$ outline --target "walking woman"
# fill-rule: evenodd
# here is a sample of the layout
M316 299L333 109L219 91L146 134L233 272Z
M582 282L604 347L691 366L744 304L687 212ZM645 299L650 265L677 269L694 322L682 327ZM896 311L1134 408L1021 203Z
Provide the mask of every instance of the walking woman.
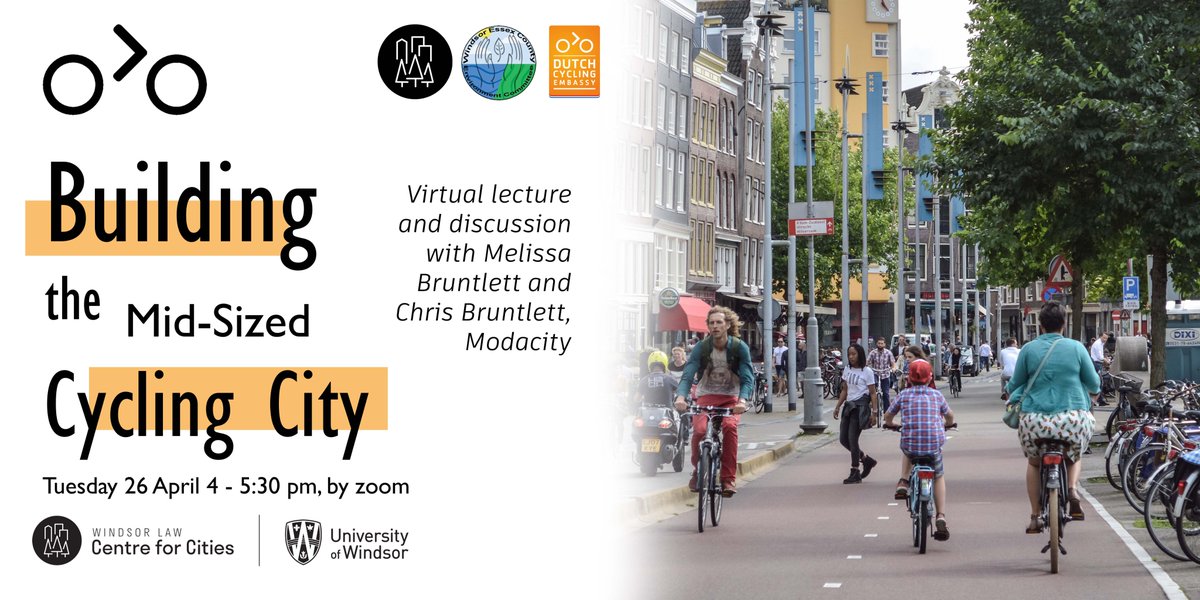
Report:
M1013 374L1006 389L1013 402L1020 398L1021 403L1018 433L1023 452L1027 458L1026 481L1031 510L1031 520L1025 532L1029 534L1041 533L1043 525L1040 521L1040 452L1035 440L1044 439L1058 439L1068 443L1068 501L1071 520L1084 520L1077 485L1081 470L1081 455L1092 437L1095 421L1090 411L1092 397L1100 392L1100 381L1087 350L1080 342L1061 336L1065 322L1065 310L1056 302L1045 303L1038 316L1043 334L1023 347L1017 358Z
M851 453L851 469L849 477L844 480L844 484L860 483L877 464L876 460L866 455L859 447L859 440L862 430L875 426L878 404L876 378L873 370L867 367L866 353L860 344L851 344L847 351L847 364L842 373L843 383L837 404L832 412L835 420L840 419L840 442ZM859 469L860 460L862 464L861 473Z

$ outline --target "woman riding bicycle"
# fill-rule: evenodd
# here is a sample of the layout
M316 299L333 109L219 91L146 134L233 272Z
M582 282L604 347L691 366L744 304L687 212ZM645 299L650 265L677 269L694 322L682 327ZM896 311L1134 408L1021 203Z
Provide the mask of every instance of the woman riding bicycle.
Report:
M1012 403L1020 398L1021 404L1018 434L1024 453L1027 458L1026 482L1032 517L1026 533L1032 534L1041 533L1040 512L1040 449L1035 442L1040 439L1057 439L1067 443L1069 512L1072 520L1084 520L1077 485L1081 470L1081 453L1087 446L1093 433L1095 421L1090 411L1092 397L1100 392L1100 382L1086 348L1077 341L1064 338L1065 311L1057 302L1044 303L1039 315L1039 322L1044 333L1023 347L1016 361L1014 373L1006 389Z
M948 361L949 369L950 385L952 390L961 391L962 382L961 378L962 355L960 346L955 345L951 348Z

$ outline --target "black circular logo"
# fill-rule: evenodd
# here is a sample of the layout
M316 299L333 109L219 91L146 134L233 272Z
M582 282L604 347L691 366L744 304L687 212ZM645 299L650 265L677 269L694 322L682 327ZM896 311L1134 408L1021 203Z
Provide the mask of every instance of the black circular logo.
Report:
M52 516L41 521L33 531L32 542L34 551L41 560L52 565L63 565L74 559L78 554L82 546L81 532L74 522L63 516Z
M414 24L398 28L386 37L380 48L377 61L380 76L384 84L395 94L410 99L424 99L438 92L448 80L452 69L452 56L448 43L438 32L424 25Z

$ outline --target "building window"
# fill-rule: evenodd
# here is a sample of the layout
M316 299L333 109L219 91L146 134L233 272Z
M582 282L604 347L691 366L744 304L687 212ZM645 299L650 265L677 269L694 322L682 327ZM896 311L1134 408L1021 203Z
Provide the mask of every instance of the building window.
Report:
M666 126L667 132L671 135L676 135L676 119L677 93L671 90L666 108Z
M666 189L664 194L666 199L664 206L666 208L671 208L675 194L674 187L675 177L674 177L676 153L675 149L668 149L666 155L665 181Z
M649 213L651 191L650 188L651 181L650 172L650 146L643 146L641 150L641 156L640 183L641 187L640 196L640 203L643 213Z
M889 89L888 80L884 79L881 83L882 101L885 105L889 103Z
M689 219L689 227L691 230L689 260L688 270L689 274L695 274L697 271L697 266L699 262L696 252L699 247L698 241L699 239L696 219Z
M647 129L651 129L653 106L652 104L653 100L653 87L652 81L648 79L644 79L642 83L642 105L641 126Z
M747 118L745 134L746 143L745 150L745 157L751 157L751 153L753 146L752 134L753 128L753 122L751 119Z
M697 195L699 192L699 187L697 179L697 157L694 155L690 155L689 159L691 188L689 198L692 203L697 203Z
M668 46L669 50L668 63L672 69L677 70L679 69L679 34L676 32L671 32L670 41Z
M667 64L668 56L668 44L667 27L664 25L660 25L659 30L658 61L663 64Z
M655 205L659 206L663 206L664 165L663 161L664 157L664 148L662 144L656 145L655 166Z
M656 125L658 130L663 131L665 130L665 112L666 90L665 85L659 85L657 89L656 106Z
M749 242L747 242L742 249L741 254L741 258L742 286L748 286L749 284L748 278L749 270L748 265L750 264L749 255L750 252L749 247Z
M704 166L704 204L713 205L713 161L708 161Z
M754 82L755 78L755 73L752 69L747 71L746 84L747 102L754 107L758 105L757 99L753 93Z
M910 272L907 279L915 280L915 270L919 264L922 275L926 275L928 266L927 245L923 243L918 244L908 243L906 250L906 269Z
M676 169L677 167L676 180L676 192L674 205L677 212L685 212L684 204L685 188L685 162L681 151L677 158Z
M948 280L952 277L951 264L951 255L950 257L951 248L950 244L939 244L939 259L940 279L944 281Z
M692 132L691 139L696 142L699 134L698 130L698 122L699 100L693 96L692 101Z
M655 17L653 11L645 11L643 15L642 34L641 44L642 50L641 54L647 61L654 62L654 57L652 53L653 43L653 34Z
M716 104L708 104L708 144L709 148L716 148Z
M630 49L637 57L641 58L640 49L640 42L639 35L640 31L639 22L641 18L641 11L639 7L630 5L628 15L628 40Z
M690 39L685 37L681 39L680 46L680 63L679 67L681 74L688 75L690 58Z
M755 97L760 100L761 105L761 99L766 98L763 94L763 77L762 73L755 73ZM764 110L768 109L764 106Z
M678 99L678 136L683 139L687 139L687 108L688 96L680 95Z
M814 45L814 55L819 56L821 55L821 45L820 43L822 30L814 28L813 32L812 41Z
M888 45L889 41L887 33L873 33L873 57L888 57Z
M636 75L631 75L628 93L628 101L629 105L628 110L630 117L630 123L634 126L640 126L641 98L641 81L640 77Z
M724 100L720 100L720 105L718 126L718 149L723 152L725 151L726 143L725 128L725 124L727 120L726 109L726 104Z

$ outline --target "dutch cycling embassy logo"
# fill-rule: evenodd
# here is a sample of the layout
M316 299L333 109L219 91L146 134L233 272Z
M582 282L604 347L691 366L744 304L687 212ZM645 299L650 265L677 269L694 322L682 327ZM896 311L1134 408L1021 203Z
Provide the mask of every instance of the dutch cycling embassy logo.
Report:
M536 56L532 45L527 37L518 30L505 26L493 26L481 30L471 37L464 48L462 55L462 68L464 77L471 89L481 96L495 100L503 100L517 96L528 88L533 79L536 67Z
M82 546L81 532L74 522L63 516L52 516L41 521L36 527L33 533L32 542L34 551L41 560L52 565L62 565L68 563L77 556Z
M289 553L293 559L301 565L305 565L315 559L321 544L322 528L321 523L313 520L302 519L285 522L285 542Z
M377 60L378 71L383 82L394 94L410 99L422 99L431 96L440 90L448 80L452 67L452 53L446 40L436 31L424 25L412 24L398 28L387 36L380 47Z

